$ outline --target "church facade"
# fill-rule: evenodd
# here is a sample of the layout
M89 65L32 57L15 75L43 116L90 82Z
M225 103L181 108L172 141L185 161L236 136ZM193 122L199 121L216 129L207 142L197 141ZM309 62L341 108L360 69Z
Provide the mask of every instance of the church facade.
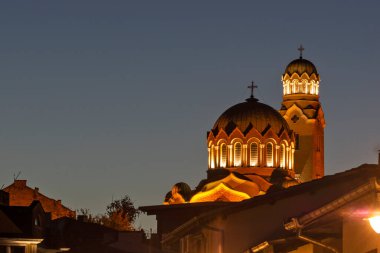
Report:
M164 203L169 204L222 201L231 202L245 200L271 191L289 187L297 184L319 178L324 176L324 132L325 122L322 107L319 101L320 79L318 72L314 64L302 57L302 45L300 49L300 57L290 62L285 69L282 79L283 100L279 111L259 101L253 94L253 89L257 87L252 81L251 90L251 96L243 102L232 106L226 110L220 115L211 129L207 134L208 166L207 178L201 181L195 189L191 189L185 182L176 183L166 197Z
M300 57L290 62L286 67L282 77L283 100L279 110L262 103L253 95L254 84L251 85L251 96L243 102L232 106L223 112L207 134L208 162L207 178L203 180L193 189L184 182L176 183L166 195L163 205L140 207L141 210L149 215L155 215L157 220L156 246L165 252L198 253L241 253L245 252L278 253L323 253L327 252L370 253L379 252L380 246L378 235L369 227L368 218L380 215L380 153L378 164L365 164L353 169L330 176L324 176L324 134L325 122L322 106L319 100L320 90L320 76L314 64L303 58L301 45ZM359 234L365 235L362 239L358 239Z
M207 177L193 189L184 182L176 183L166 195L163 205L139 207L149 215L155 215L157 220L157 233L152 244L164 252L199 253L249 253L253 252L270 253L325 253L329 252L360 253L371 253L380 252L380 240L375 228L370 228L368 220L380 219L380 152L378 164L364 164L356 168L330 176L324 176L324 138L325 118L319 98L320 90L320 76L314 64L303 58L301 45L300 57L292 61L287 65L281 78L282 82L283 98L279 111L261 102L253 94L254 84L251 85L251 96L243 102L232 106L223 112L207 134L208 166Z

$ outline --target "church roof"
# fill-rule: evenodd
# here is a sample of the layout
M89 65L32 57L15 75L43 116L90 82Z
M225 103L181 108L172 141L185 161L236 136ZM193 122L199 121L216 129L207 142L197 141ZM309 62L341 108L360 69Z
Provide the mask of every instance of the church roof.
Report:
M251 198L260 194L260 186L256 183L251 181L250 179L236 173L230 173L222 179L212 181L203 185L202 189L195 194L190 201L191 203L197 202L224 201L240 201Z
M285 70L284 75L287 74L290 76L291 76L295 73L297 73L300 77L303 73L307 73L310 77L313 73L314 74L317 76L319 75L315 66L311 61L304 59L301 57L299 58L294 60L288 64Z
M217 131L223 129L229 134L237 127L243 132L248 132L252 128L254 128L261 133L265 132L271 127L275 133L278 134L283 130L290 131L288 124L278 111L271 107L265 104L259 102L254 98L248 98L245 102L237 104L233 106L228 109L218 118L213 127L212 131Z

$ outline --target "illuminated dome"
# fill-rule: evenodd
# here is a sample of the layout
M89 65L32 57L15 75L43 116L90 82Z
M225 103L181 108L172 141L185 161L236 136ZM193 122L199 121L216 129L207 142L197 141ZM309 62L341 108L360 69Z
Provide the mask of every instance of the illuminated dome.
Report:
M244 102L235 105L226 110L217 120L208 135L208 166L209 170L218 169L226 169L246 175L253 173L265 177L270 176L274 168L281 168L289 170L293 169L294 138L295 138L286 121L279 112L267 105L259 102L253 95Z
M164 204L178 204L187 202L190 200L192 193L192 191L189 185L183 182L178 182L180 183L176 183L172 188L171 191L168 192L165 197Z
M240 131L245 132L249 131L251 127L254 128L261 133L271 127L276 134L277 134L284 130L289 131L289 126L285 120L278 111L267 105L259 102L255 98L251 98L246 100L246 102L240 103L233 106L228 109L218 118L213 127L213 131L218 131L221 129L228 133L232 132L236 128L240 129Z
M314 64L311 62L307 60L300 57L299 59L296 59L289 63L286 68L284 74L289 74L287 75L291 76L295 73L296 73L300 76L302 76L302 74L307 73L310 77L313 73L314 74L317 76L319 76L316 68Z

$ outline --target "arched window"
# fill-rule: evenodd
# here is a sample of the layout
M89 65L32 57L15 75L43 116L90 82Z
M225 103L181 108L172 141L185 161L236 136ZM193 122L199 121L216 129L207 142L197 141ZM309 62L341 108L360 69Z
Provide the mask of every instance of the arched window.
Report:
M258 144L256 143L251 143L250 146L250 166L257 166L258 164Z
M281 168L285 168L286 166L285 159L286 161L286 149L284 144L281 144L280 149L280 166Z
M241 143L237 142L236 144L235 142L234 149L234 166L238 167L241 166L242 161L241 157L242 151L242 147Z
M271 143L267 143L266 148L266 163L268 167L273 167L273 144Z
M211 168L215 168L214 151L214 145L211 146L210 155L210 166Z
M221 143L220 150L220 167L225 168L227 164L227 145L223 143L222 145Z

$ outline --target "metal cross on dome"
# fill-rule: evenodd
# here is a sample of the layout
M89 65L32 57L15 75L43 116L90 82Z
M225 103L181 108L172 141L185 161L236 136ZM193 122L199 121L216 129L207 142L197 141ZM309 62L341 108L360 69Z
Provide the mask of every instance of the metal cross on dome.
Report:
M247 87L251 89L251 94L250 98L254 98L254 89L259 87L256 85L255 85L254 81L252 81L250 86Z
M301 43L300 46L298 49L300 52L300 59L302 59L302 54L305 49L305 47L304 49Z

